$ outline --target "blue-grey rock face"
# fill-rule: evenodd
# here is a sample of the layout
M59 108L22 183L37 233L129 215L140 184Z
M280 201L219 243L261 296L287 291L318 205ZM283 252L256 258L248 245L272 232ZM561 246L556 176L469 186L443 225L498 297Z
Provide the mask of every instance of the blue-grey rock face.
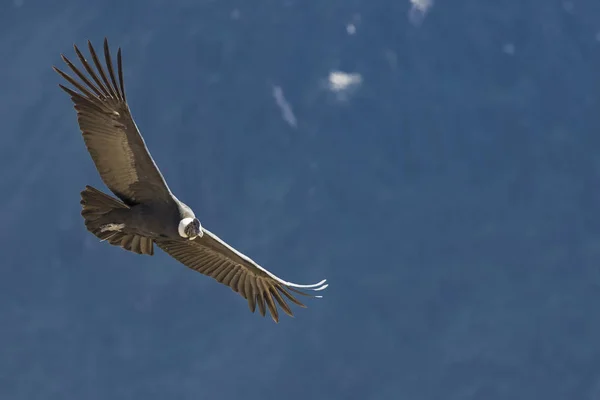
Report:
M9 0L0 5L0 227L0 399L291 399L531 400L594 399L600 398L600 96L600 4L596 1L395 1L156 1L104 2ZM310 283L327 278L330 284L323 297L276 324L249 311L245 301L226 287L183 266L160 251L153 257L138 256L101 242L84 230L78 195L87 183L105 190L80 137L72 104L57 86L61 79L50 68L61 63L60 52L73 59L72 43L100 45L104 36L123 49L126 89L133 114L155 159L176 195L193 208L205 226L285 280Z

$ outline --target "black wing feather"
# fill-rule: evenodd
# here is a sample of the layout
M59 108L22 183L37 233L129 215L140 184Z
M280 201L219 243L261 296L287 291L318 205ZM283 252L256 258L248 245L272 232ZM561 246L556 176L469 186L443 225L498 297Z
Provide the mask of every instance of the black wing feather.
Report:
M131 206L144 202L157 200L167 202L174 201L170 191L162 175L153 160L133 119L125 97L122 65L121 48L117 51L118 84L113 66L107 39L104 39L104 58L110 81L90 41L88 46L96 72L90 65L76 45L74 47L76 55L91 79L87 77L63 54L62 59L73 73L79 78L80 82L54 66L55 71L78 91L59 85L71 98L77 111L78 123L88 150L102 179L108 188L127 205Z
M173 257L188 267L210 277L227 286L247 300L250 311L254 313L258 305L260 315L265 316L268 309L273 320L278 323L279 315L276 304L289 316L293 316L293 312L283 297L301 307L306 307L292 295L289 290L302 295L312 297L317 297L296 289L303 288L314 290L321 290L328 286L323 281L314 285L298 285L281 280L259 266L253 261L230 247L215 235L204 229L204 235L193 240L155 240L156 245Z

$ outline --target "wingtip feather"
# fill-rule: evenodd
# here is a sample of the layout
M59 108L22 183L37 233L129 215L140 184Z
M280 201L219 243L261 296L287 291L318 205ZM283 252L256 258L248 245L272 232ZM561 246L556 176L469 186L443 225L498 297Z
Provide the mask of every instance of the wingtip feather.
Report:
M302 289L307 289L314 290L316 291L325 289L328 285L329 284L325 284L326 280L327 279L323 279L323 280L317 283L313 284L298 284L290 282L281 282L284 284L289 287L297 288Z

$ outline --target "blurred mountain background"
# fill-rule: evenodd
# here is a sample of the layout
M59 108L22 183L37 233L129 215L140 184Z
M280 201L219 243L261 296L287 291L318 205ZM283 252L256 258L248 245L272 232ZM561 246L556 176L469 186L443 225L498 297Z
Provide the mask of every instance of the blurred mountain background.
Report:
M0 4L0 256L0 400L61 399L244 399L569 400L600 399L600 2L594 0L410 1L189 0L75 1L8 0ZM73 43L84 49L89 38L99 49L106 35L113 49L123 48L125 84L132 112L150 150L174 193L195 210L203 225L277 275L297 283L313 283L327 277L331 287L278 324L249 312L246 302L228 288L181 265L162 252L146 258L100 242L84 229L78 195L87 183L106 191L84 146L70 99L60 90L52 65L62 67L61 53L74 60Z

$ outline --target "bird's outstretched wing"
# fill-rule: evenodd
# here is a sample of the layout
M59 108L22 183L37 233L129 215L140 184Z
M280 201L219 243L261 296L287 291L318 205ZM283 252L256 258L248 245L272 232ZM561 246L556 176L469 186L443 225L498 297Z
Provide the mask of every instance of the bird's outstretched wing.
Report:
M85 75L65 56L61 55L62 59L81 81L81 83L54 66L55 71L78 90L78 92L59 84L62 89L70 95L77 113L78 123L88 150L102 179L109 189L124 202L130 206L149 200L170 200L171 193L162 175L154 162L132 117L126 98L123 80L121 49L117 51L118 85L112 63L107 39L104 39L104 58L110 82L90 41L88 41L88 47L97 73L84 57L76 45L74 48L77 56L93 82Z
M288 316L293 316L292 311L287 303L286 299L304 308L305 305L298 301L290 292L311 297L322 297L305 293L297 289L323 290L327 287L326 280L310 285L300 285L282 280L257 264L249 258L231 247L211 232L203 229L204 235L193 240L160 240L154 241L158 246L170 255L188 267L213 278L219 282L228 286L247 300L251 312L255 311L257 305L262 316L265 316L267 307L274 321L278 323L279 317L276 302Z

